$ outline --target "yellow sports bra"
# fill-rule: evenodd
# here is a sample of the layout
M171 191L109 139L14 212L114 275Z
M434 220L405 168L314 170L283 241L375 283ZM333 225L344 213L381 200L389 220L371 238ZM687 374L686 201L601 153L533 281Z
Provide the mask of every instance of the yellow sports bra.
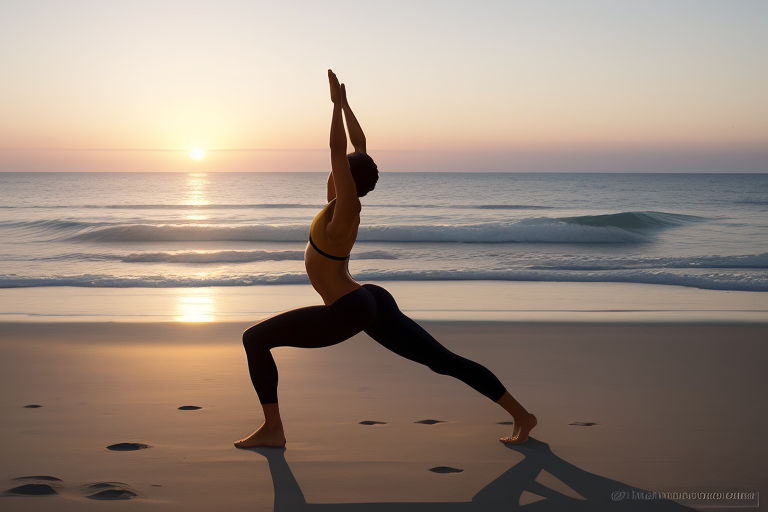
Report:
M315 217L312 222L310 227L309 242L316 251L322 255L328 258L341 261L347 260L350 256L336 256L328 253L321 249L317 244L327 247L330 245L325 228L332 218L335 206L336 198L333 198Z

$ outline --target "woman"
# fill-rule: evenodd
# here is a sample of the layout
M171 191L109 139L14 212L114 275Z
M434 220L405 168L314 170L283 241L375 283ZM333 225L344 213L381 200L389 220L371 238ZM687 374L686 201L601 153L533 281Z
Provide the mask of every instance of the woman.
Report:
M362 331L393 352L427 366L435 372L452 376L461 380L501 406L513 416L514 428L511 436L500 438L501 442L517 444L527 441L529 432L536 424L536 418L512 397L497 378L485 367L451 352L440 344L423 329L400 311L394 299L384 288L371 284L360 285L348 273L348 258L356 239L360 218L361 204L359 199L373 189L378 178L377 166L366 153L365 135L347 102L345 89L332 71L328 70L333 111L330 134L331 168L327 186L328 203L313 220L305 253L305 268L312 284L326 305L310 306L288 311L268 318L247 329L243 335L250 375L263 409L265 421L254 433L234 443L236 447L271 446L282 447L286 443L277 400L278 372L270 350L277 346L316 348L337 344ZM347 140L342 117L343 112L355 152L346 155Z

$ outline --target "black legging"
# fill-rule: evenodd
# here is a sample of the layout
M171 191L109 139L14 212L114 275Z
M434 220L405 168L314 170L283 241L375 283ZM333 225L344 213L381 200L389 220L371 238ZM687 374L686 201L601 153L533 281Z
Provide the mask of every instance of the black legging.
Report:
M493 401L498 401L506 390L497 377L484 366L455 354L443 346L426 331L400 311L393 297L385 289L373 284L367 284L343 296L330 305L309 306L281 313L259 322L246 330L243 337L251 379L262 404L277 402L278 371L270 350L279 346L314 348L330 346L341 342L363 331L383 346L399 355L427 366L437 373L449 375L461 380Z

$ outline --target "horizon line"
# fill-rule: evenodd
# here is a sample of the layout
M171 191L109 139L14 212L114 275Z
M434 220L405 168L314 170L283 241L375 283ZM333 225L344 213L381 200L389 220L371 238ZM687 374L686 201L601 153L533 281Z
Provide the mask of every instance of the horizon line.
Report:
M552 170L526 171L487 171L483 170L473 171L459 171L441 170L435 171L423 170L419 171L389 170L381 173L402 173L413 174L426 173L431 174L436 173L481 174L485 173L490 174L768 174L768 170L700 170L696 171L666 170L654 171L650 170L642 171L610 171ZM145 173L194 174L239 173L327 173L331 171L327 170L279 171L229 171L193 170L159 171L144 170L124 171L85 170L81 171L46 171L36 170L16 171L0 170L0 174L45 173L55 173L59 174L70 173L108 173L112 174Z

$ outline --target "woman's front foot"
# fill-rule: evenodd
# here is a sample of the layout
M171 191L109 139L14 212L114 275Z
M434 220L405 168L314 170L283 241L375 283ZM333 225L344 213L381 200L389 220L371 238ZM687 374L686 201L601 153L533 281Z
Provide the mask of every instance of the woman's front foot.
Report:
M238 441L234 442L234 446L240 448L247 448L259 446L274 447L285 447L286 441L282 425L275 427L268 427L264 424L249 436Z
M500 438L499 441L506 444L518 444L525 443L529 437L529 433L537 424L537 419L533 414L528 414L525 418L514 418L514 426L512 435Z

